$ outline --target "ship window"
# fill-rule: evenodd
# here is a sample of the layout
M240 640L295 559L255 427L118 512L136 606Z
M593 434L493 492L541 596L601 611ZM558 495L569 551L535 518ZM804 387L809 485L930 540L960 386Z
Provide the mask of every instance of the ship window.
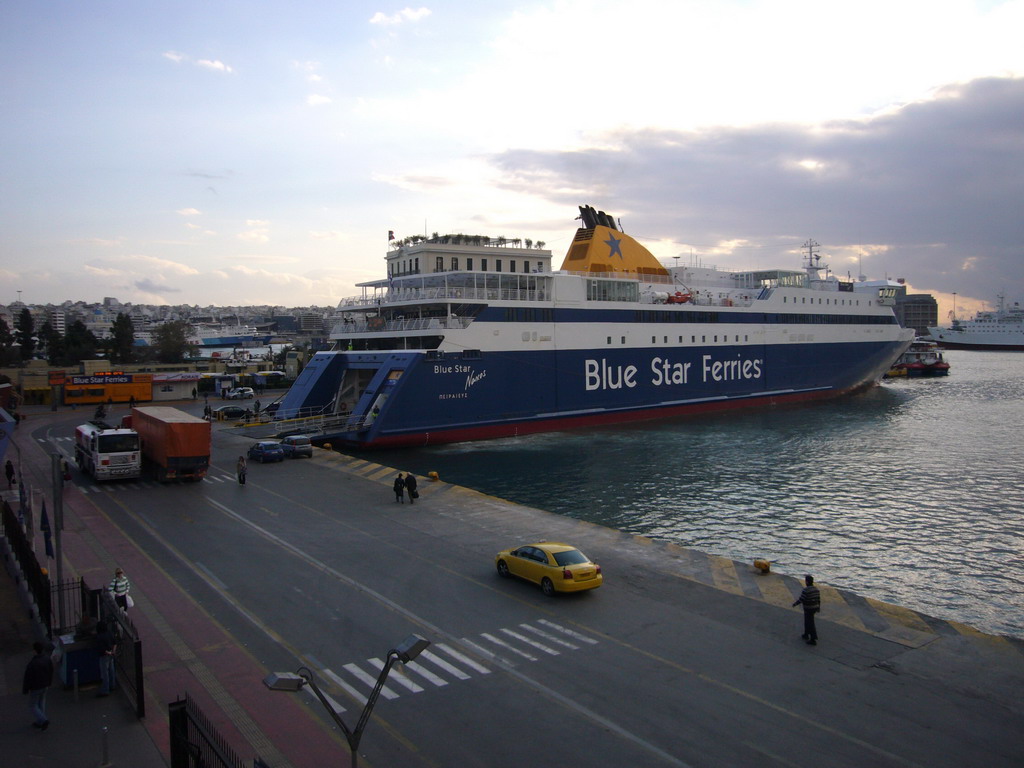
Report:
M718 337L716 334L714 337L714 342L717 343L718 341Z
M536 271L538 272L542 272L543 270L543 262L539 261L537 263Z
M694 335L692 336L691 337L691 343L695 343L695 335Z
M612 338L611 337L607 337L607 342L606 342L609 346L612 342Z
M749 339L748 335L744 335L744 340L746 343Z
M451 270L455 271L459 269L459 264L458 257L453 256L451 259Z
M626 342L626 338L627 337L623 336L621 338L621 344L625 344Z
M706 343L706 336L704 335L702 335L702 343Z
M525 273L529 273L530 271L529 261L524 259L523 264L523 270L521 270Z
M419 272L419 257L415 257L413 268L415 272Z
M464 359L478 359L482 357L480 349L467 349L463 351L462 355Z
M651 338L651 342L652 344L656 344L656 336L652 336Z
M668 339L667 335L663 337L663 343L668 343Z
M516 264L515 260L510 260L509 263L509 270L507 271L514 273L516 270Z
M784 303L787 303L788 299L788 297L784 296Z
M502 260L500 259L495 259L495 271L497 272L501 272L502 270Z
M472 257L467 257L466 262L466 269L471 271L472 269L473 271L473 261Z
M488 270L488 266L487 259L485 258L481 258L481 269L482 271L486 271Z
M443 261L443 257L437 256L436 258L435 271L440 272L444 271Z

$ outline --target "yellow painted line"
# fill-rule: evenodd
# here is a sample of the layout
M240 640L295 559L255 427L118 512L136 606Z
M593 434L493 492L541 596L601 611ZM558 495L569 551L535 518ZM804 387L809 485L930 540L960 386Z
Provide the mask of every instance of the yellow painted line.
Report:
M870 598L865 598L870 607L881 617L892 623L908 627L917 631L933 635L935 634L934 630L915 612L909 609L883 602Z
M854 609L849 606L837 589L818 584L822 599L822 610L819 615L819 619L835 622L859 631L870 631L856 613Z
M743 590L739 582L739 578L735 568L735 564L733 560L710 554L707 558L715 587L739 595L744 595Z
M397 473L389 467L381 467L379 470L366 475L367 478L373 480L380 480L386 477Z
M755 582L765 602L774 605L782 607L791 607L794 600L795 599L782 578L774 575L767 574L765 575L759 575L755 578Z

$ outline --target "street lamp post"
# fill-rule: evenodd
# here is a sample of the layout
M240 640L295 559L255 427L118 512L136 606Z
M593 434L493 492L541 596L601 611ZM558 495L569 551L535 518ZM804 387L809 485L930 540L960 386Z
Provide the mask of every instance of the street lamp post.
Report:
M311 671L305 666L300 667L295 673L277 672L268 675L263 681L266 686L272 690L295 692L299 690L305 685L309 685L321 703L344 734L351 752L351 767L358 768L358 747L376 701L383 687L392 666L398 661L405 663L414 660L431 642L413 633L397 646L387 652L385 663L370 694L354 729L348 727L317 685Z

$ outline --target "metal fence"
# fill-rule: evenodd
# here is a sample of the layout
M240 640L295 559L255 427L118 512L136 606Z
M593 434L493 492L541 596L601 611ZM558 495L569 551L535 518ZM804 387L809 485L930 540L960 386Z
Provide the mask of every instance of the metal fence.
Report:
M170 730L170 768L247 768L246 763L239 757L193 700L186 694L185 699L170 703L168 707ZM266 768L267 764L260 757L255 757L252 762L252 768Z
M141 718L145 716L145 698L142 645L138 631L125 612L115 602L110 593L104 590L95 590L99 594L98 609L98 618L106 623L117 640L115 659L118 683L123 686L130 695L134 703L137 717Z
M2 504L2 522L4 535L18 564L27 589L34 600L39 612L40 619L46 627L48 636L53 637L51 602L51 590L48 572L39 564L31 543L22 525L8 503L5 500Z

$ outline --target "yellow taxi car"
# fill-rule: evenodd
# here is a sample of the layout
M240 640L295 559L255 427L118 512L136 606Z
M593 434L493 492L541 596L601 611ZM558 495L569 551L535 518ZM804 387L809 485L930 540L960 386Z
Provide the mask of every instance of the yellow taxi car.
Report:
M503 577L516 576L540 585L544 594L550 596L558 592L572 592L596 588L604 582L600 566L592 562L579 550L567 544L555 542L540 542L498 552L495 560L498 574Z

